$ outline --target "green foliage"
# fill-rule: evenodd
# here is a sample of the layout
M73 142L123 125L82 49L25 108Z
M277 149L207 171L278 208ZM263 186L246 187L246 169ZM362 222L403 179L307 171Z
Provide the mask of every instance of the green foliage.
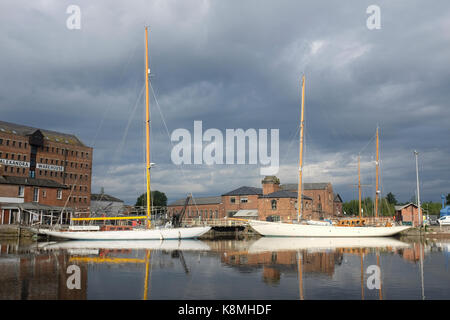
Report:
M439 215L442 207L441 203L433 202L429 201L431 202L425 202L421 204L422 209L423 209L425 214L428 212L429 215Z
M379 215L388 216L393 216L395 213L395 206L393 203L389 203L386 198L379 199ZM364 216L374 216L374 202L371 197L367 197L361 200L362 214ZM355 215L355 216L359 215L359 200L351 200L343 203L343 209L347 215Z
M358 212L359 207L358 200L350 200L352 201L344 202L343 205L343 211L348 215L356 215L360 214Z
M167 204L167 199L166 195L162 192L155 190L156 191L151 191L151 201L154 207L155 206L166 206ZM144 208L147 204L147 194L146 192L142 194L137 198L137 200L135 206L144 206Z
M386 195L386 199L389 204L395 204L393 205L397 204L397 199L396 201L395 195L390 192Z

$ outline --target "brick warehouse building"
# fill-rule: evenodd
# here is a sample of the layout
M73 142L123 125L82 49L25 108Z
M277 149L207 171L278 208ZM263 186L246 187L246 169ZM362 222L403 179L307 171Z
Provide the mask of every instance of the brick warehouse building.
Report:
M85 145L74 135L0 121L0 176L5 178L0 189L0 203L24 203L29 202L44 205L61 207L65 206L81 213L89 211L90 203L93 149ZM22 180L13 180L12 177L21 178ZM15 193L12 189L16 189Z
M293 184L280 185L279 179L274 176L267 176L262 181L262 188L244 186L223 194L221 197L211 197L195 198L196 205L190 202L186 209L186 217L193 218L206 218L243 217L264 220L275 220L289 221L297 219L297 185ZM334 195L331 183L306 184L302 198L303 204L303 217L307 219L316 219L333 217L341 215L342 210L342 201L339 195ZM186 202L182 199L168 204L168 213L171 214L180 212ZM203 206L207 210L212 210L213 215L206 215L202 210ZM327 202L331 197L331 203ZM214 199L212 204L210 199ZM200 203L205 203L202 205L197 205ZM214 206L210 208L206 206Z

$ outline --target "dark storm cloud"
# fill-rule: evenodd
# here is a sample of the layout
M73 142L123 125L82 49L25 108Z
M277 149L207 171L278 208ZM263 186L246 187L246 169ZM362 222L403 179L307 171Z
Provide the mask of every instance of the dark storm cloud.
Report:
M177 128L185 128L193 132L193 120L203 120L204 130L211 128L276 128L280 129L280 177L283 182L296 182L297 178L300 76L306 73L306 138L305 173L307 181L332 181L336 191L344 195L344 200L355 197L352 184L356 183L356 157L373 136L378 123L381 131L383 175L383 191L395 193L400 200L408 200L414 192L415 168L412 150L418 149L421 155L421 176L425 200L439 201L439 194L449 192L450 167L445 159L449 159L450 81L450 5L445 1L368 1L207 1L50 1L3 1L0 7L0 101L3 120L72 133L94 148L93 192L100 186L131 203L145 188L143 141L143 98L138 99L143 87L144 39L143 24L150 24L150 62L153 75L152 83L170 132ZM183 166L183 170L170 163L171 145L154 100L152 100L152 140L153 160L158 164L153 173L154 187L166 192L172 200L191 191L198 195L219 194L242 185L260 185L259 166ZM79 5L82 13L81 30L67 30L65 9L71 4ZM369 31L366 26L366 7L375 3L381 7L381 30ZM373 142L362 151L367 167L366 176L372 174Z

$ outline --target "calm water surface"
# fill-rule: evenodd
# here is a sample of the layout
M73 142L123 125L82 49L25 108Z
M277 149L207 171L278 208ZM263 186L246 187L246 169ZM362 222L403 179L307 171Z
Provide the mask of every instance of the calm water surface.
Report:
M327 239L260 238L248 240L221 240L207 241L193 240L171 241L120 241L112 242L90 241L40 242L0 241L0 299L316 299L351 299L355 300L394 299L450 299L450 240L436 240L423 242L390 238L366 239Z

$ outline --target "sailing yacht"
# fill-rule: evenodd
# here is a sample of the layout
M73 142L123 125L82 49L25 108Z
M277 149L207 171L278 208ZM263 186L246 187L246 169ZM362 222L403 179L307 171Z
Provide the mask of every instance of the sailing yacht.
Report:
M172 227L168 226L156 228L151 228L151 201L150 197L151 193L150 184L150 170L152 166L150 162L150 137L149 82L150 71L148 63L148 28L145 26L145 51L146 55L145 64L146 104L146 167L147 189L147 204L146 229L117 230L111 231L101 230L96 226L81 227L77 228L72 226L67 230L33 229L38 234L45 235L57 238L76 240L127 240L182 239L197 238L209 231L212 227L208 226L196 227ZM79 221L108 220L108 218L75 218ZM125 219L129 219L133 218L140 219L144 217L113 217L112 220Z
M301 116L300 123L300 145L299 168L299 179L297 200L298 206L297 205L298 214L297 223L274 222L254 220L249 220L248 223L252 228L262 236L283 237L380 237L393 236L410 228L409 226L396 226L392 225L380 226L364 226L360 219L359 226L354 226L343 224L333 225L327 222L303 221L302 218L303 211L302 194L302 176L303 154L304 109L305 85L305 77L303 74L302 81ZM378 147L377 149L377 162L378 160ZM378 162L377 164L377 175L378 173Z

